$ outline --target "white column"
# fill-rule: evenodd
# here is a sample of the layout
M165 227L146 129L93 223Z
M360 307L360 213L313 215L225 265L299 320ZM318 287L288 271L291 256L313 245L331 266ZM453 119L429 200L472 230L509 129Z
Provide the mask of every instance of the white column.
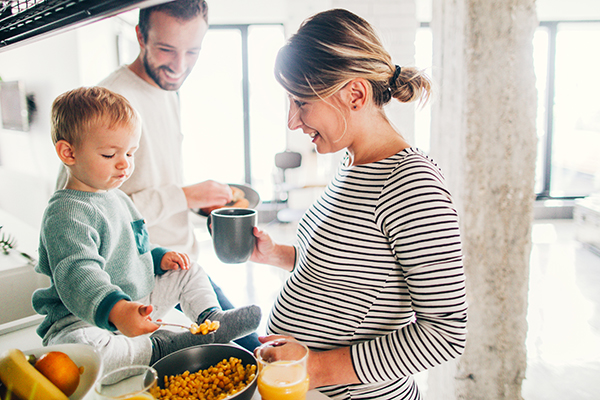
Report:
M431 154L442 166L460 213L469 306L468 334L466 351L459 361L432 370L429 376L428 399L521 399L521 385L526 369L526 351L525 346L531 222L533 213L536 142L535 122L536 112L536 95L533 59L532 39L536 25L535 0L433 0L434 79L437 85L438 95L433 106Z

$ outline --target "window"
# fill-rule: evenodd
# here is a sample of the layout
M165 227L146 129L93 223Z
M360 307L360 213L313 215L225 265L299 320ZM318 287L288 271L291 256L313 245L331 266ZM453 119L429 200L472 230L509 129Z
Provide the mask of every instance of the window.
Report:
M538 198L573 198L586 196L599 189L600 169L600 104L597 99L600 88L600 55L595 50L600 40L600 22L543 22L538 30L540 37L536 35L535 48L536 62L546 65L546 83L538 77L539 103L540 111L545 117L544 132L539 134L544 150L538 157L538 170L543 170L544 174L539 178L536 186ZM546 54L546 60L541 59Z
M182 130L184 134L183 154L184 160L184 179L187 184L210 179L231 183L249 183L258 191L263 201L269 201L273 196L274 154L286 149L286 96L274 78L273 69L276 54L285 41L283 26L278 24L252 25L221 25L211 26L204 41L197 64L180 91L182 107Z
M600 90L600 53L596 51L600 38L600 21L562 22L541 22L534 36L534 65L538 95L537 129L538 143L535 190L538 199L568 199L586 196L600 189L600 104L596 99ZM417 33L416 50L417 65L431 65L431 33L428 23L423 23ZM426 116L417 116L415 144L428 151L430 129L427 109L422 111Z

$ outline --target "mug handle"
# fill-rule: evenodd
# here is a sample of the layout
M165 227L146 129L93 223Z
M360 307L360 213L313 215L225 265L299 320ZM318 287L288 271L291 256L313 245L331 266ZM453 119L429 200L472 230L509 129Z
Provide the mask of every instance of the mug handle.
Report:
M207 217L207 221L206 222L208 230L211 236L212 236L211 221L212 223L211 215L210 213Z

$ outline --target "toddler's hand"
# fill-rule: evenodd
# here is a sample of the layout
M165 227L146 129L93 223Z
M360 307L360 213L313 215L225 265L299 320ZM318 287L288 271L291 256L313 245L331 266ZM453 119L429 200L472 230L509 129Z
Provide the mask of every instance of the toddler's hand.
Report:
M152 322L150 315L153 309L152 305L146 305L136 302L124 300L120 300L114 306L109 315L109 321L113 323L122 334L129 337L133 337L153 332L158 329L158 325Z
M189 270L191 262L189 257L187 254L173 251L165 253L161 261L161 269L166 271L169 270L178 270L176 269Z

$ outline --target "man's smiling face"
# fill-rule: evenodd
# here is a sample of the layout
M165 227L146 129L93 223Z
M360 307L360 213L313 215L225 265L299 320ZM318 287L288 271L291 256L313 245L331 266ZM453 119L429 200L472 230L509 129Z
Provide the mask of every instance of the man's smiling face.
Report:
M208 23L200 16L187 21L176 18L162 12L153 12L150 17L148 33L145 42L138 31L138 38L141 42L142 61L147 75L146 81L165 90L178 90L192 70L198 58L202 43L208 29Z

